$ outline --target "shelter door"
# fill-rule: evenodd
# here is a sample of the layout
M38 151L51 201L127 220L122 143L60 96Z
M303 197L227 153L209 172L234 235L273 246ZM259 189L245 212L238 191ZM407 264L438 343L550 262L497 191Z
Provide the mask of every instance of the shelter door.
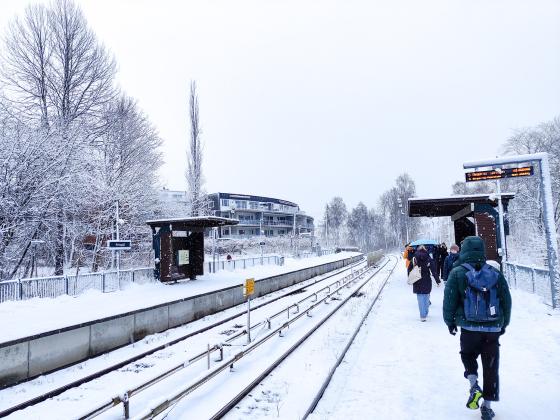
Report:
M484 240L486 251L486 258L489 259L499 261L499 257L498 255L497 248L496 225L494 217L487 213L476 213L475 216L475 220L477 231L478 236Z
M460 244L467 236L476 236L476 229L475 224L465 217L455 221L454 223L455 243Z
M164 232L160 234L160 265L159 263L160 271L160 281L164 282L171 280L171 268L174 263L173 258L173 240L171 232Z

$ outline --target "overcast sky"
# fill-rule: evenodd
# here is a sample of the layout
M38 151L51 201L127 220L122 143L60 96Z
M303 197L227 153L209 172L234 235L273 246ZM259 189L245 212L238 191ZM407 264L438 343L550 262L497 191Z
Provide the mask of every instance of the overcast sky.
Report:
M207 192L221 191L272 196L297 202L306 212L320 218L325 202L340 194L350 208L360 201L371 207L401 172L408 172L416 181L419 196L448 196L452 182L463 178L462 161L493 157L514 129L534 125L560 115L560 0L447 0L233 1L79 0L91 27L116 57L119 67L118 81L126 92L137 99L164 139L165 165L161 172L161 183L171 189L185 189L186 144L188 136L188 86L191 79L198 81L205 153L204 170ZM7 22L31 1L1 0L0 5L0 30L4 32Z

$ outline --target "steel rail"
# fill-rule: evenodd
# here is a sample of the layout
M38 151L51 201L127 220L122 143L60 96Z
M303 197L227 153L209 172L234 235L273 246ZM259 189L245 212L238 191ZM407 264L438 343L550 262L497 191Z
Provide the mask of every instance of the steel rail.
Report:
M92 381L132 363L180 342L244 315L247 311L242 311L211 324L169 341L153 348L121 361L91 374L63 385L37 396L4 409L0 411L0 418L7 416L15 412L40 403L59 395L71 389ZM254 306L252 310L258 309L278 301L307 288L351 269L363 263L363 257L360 261L350 264L323 278L319 279L281 295Z
M206 383L223 371L229 368L236 362L253 351L261 345L287 328L302 317L307 315L315 308L323 303L328 301L334 294L338 294L339 290L362 278L364 273L360 273L360 276L348 280L348 281L329 293L323 298L317 301L293 318L285 322L258 341L247 347L242 351L216 367L206 375L178 393L172 396L153 408L149 409L139 416L144 419L152 418L161 413L174 404ZM380 267L361 285L346 298L324 319L312 330L313 332L328 319L333 314L349 300L351 296L362 288L366 284L384 267L388 264L389 259ZM310 332L307 336L312 335Z
M261 382L302 344L314 333L343 306L344 306L353 295L364 287L372 278L376 276L381 269L388 263L388 261L374 273L358 288L352 294L347 297L317 325L294 344L273 363L247 386L209 419L213 420L220 419L232 409L244 398ZM385 279L382 287L379 291L374 301L376 301L382 290L398 263L398 259L397 258L395 264Z
M164 379L189 366L193 363L206 357L209 357L212 352L220 350L221 357L219 361L223 360L222 345L215 345L211 347L188 360L175 366L144 383L135 388L129 390L123 394L112 398L89 412L82 414L81 419L87 419L92 418L122 403L124 407L125 418L128 418L130 398L134 395L160 382ZM331 289L335 284L339 285L343 281L343 286L354 279L353 275L357 275L361 272L358 270L340 280L334 282L317 291L312 293L307 297L295 303L288 306L265 320L260 322L251 328L252 329L266 324L270 325L269 320L275 317L285 313L295 306L299 308L299 304L312 297L317 295L328 288L330 294ZM226 340L226 342L230 342L246 334L246 329ZM336 274L342 274L342 271ZM319 280L313 284L319 283Z
M389 274L386 280L371 303L351 337L348 341L343 351L339 356L333 366L330 370L329 373L303 417L303 420L307 419L310 414L314 411L330 383L335 372L342 362L351 346L366 320L369 316L373 308L386 285L389 278L392 274L398 264L398 257L397 262Z

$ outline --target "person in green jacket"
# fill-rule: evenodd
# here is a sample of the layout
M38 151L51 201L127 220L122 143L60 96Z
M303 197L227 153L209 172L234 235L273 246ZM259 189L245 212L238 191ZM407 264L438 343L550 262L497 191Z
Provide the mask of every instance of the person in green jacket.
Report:
M454 263L453 268L448 277L444 292L443 313L444 320L451 334L456 335L457 327L461 327L460 344L460 354L465 369L464 376L471 382L467 407L473 409L479 409L479 400L481 396L484 401L481 407L481 415L483 420L488 420L495 416L491 406L491 401L499 401L499 337L504 334L510 320L512 302L509 287L503 275L497 270L490 268L498 273L497 294L500 310L496 320L484 322L469 321L466 317L464 307L466 292L468 284L467 274L469 270L461 265L466 263L476 270L481 270L486 264L485 248L483 240L479 237L471 236L463 241L458 260ZM478 368L477 359L480 354L483 371L483 391L478 384Z

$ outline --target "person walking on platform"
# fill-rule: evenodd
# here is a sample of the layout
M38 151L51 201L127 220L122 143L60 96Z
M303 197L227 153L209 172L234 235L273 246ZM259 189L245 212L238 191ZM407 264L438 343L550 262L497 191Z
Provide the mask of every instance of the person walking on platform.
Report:
M451 335L456 335L457 327L461 327L460 342L460 354L464 369L464 377L469 380L470 388L466 407L475 410L479 408L481 398L484 400L480 409L482 420L491 420L495 415L491 407L491 401L499 401L499 337L505 333L510 321L512 303L508 285L502 274L497 270L486 264L484 241L478 237L470 236L463 241L456 266L450 272L445 286L443 308L443 317ZM478 366L477 359L481 356L483 375L483 390L478 383Z
M411 243L407 243L405 247L405 250L403 254L403 258L405 259L405 263L407 270L407 275L409 274L412 269L412 261L414 254L414 248L409 244Z
M450 252L449 254L445 259L443 266L442 278L444 282L446 282L450 272L451 272L454 263L455 263L459 256L459 248L456 244L452 244L450 248Z
M448 253L447 247L445 243L441 243L440 245L438 263L438 273L441 279L443 277L443 273L444 263L446 258L449 254Z
M428 315L430 302L430 295L432 287L432 282L431 275L432 273L439 287L440 283L440 280L435 268L434 260L429 255L425 247L421 244L417 249L414 255L413 264L418 266L420 269L421 278L417 281L413 283L413 293L416 293L420 315L421 322L425 322Z

